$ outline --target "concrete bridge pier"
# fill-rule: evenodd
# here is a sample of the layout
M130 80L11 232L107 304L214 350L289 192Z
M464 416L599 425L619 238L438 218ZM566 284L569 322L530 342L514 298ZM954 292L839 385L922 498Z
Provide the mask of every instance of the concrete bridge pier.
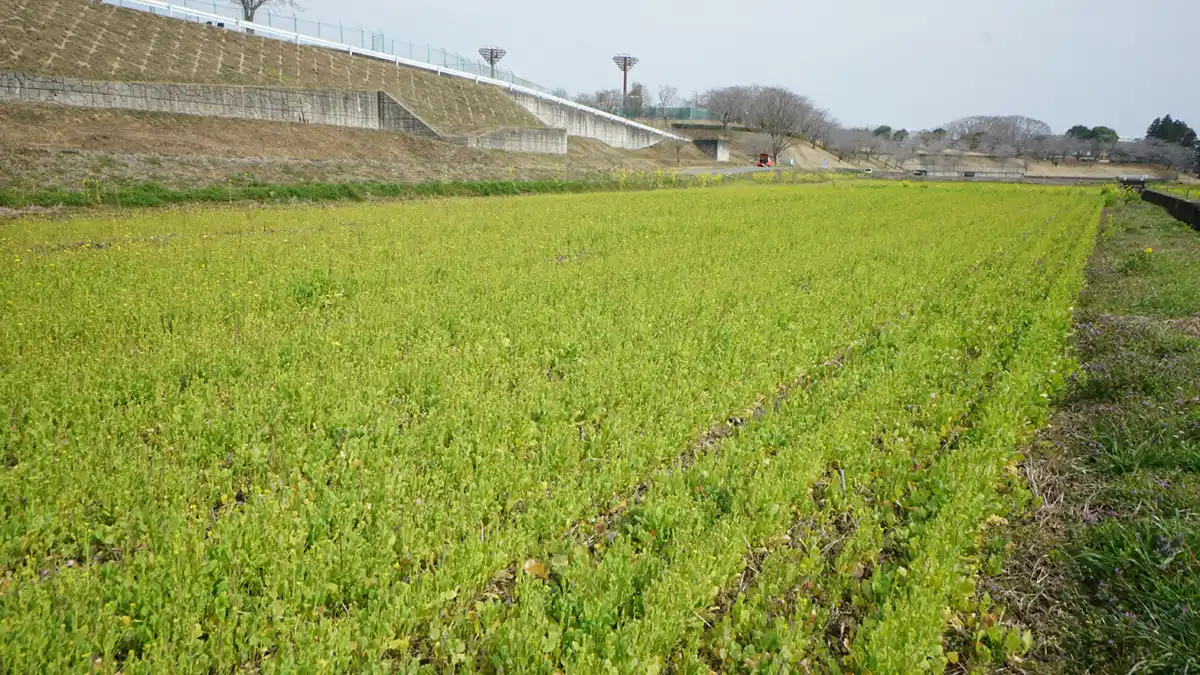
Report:
M718 162L728 162L730 159L730 144L728 140L722 139L697 139L692 142L703 152Z

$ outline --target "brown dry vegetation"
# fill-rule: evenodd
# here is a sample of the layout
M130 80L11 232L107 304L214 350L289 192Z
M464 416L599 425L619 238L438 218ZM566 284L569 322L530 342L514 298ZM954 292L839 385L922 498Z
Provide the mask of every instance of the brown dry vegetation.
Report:
M10 103L0 105L0 184L24 189L55 187L77 189L83 180L101 180L112 183L149 181L175 187L203 186L227 181L276 183L377 181L406 182L445 180L583 178L614 168L652 169L676 166L675 148L669 143L637 151L617 150L592 139L571 138L567 156L479 150L399 133L276 122L224 119L133 111L78 109L59 106ZM683 167L708 166L712 160L688 143L678 157Z
M0 69L101 80L176 82L376 90L386 91L435 128L446 134L470 134L505 127L539 127L544 126L500 89L321 48L297 45L86 0L0 0Z

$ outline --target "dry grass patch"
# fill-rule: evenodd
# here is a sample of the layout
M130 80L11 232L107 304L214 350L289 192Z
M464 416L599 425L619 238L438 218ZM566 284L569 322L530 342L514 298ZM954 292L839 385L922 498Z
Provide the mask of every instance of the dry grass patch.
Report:
M83 180L103 179L112 182L154 182L175 187L201 186L233 180L271 183L372 181L401 182L501 179L580 179L619 168L650 170L675 168L675 151L666 145L635 151L618 150L591 139L571 138L567 156L472 149L406 134L325 126L116 110L98 110L18 103L0 103L0 185L24 188L62 187L76 190ZM712 160L688 143L680 154L682 167L711 166Z

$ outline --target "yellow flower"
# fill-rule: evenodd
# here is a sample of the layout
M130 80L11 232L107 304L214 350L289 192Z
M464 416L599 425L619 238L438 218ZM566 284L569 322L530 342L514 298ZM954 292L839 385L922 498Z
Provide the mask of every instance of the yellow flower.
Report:
M1153 253L1153 249L1148 247L1143 251L1147 254L1149 254Z

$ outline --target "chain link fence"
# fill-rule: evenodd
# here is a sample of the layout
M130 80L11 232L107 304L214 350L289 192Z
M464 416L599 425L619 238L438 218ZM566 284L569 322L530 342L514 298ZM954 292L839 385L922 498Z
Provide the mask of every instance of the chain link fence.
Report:
M629 107L615 108L610 111L616 114L628 118L657 119L667 119L675 121L685 120L692 121L721 121L719 115L703 108L693 107L674 107L662 108L655 106L646 106L641 108L633 108Z
M478 58L467 58L449 51L396 38L392 35L363 28L300 18L293 13L271 12L264 8L255 13L254 22L299 34L392 55L486 77L492 77L491 66ZM210 0L169 0L174 5L227 17L233 22L242 18L241 6ZM552 93L551 90L517 76L509 70L496 68L494 78L545 93ZM111 4L154 13L164 12L133 1L117 0L103 0Z

